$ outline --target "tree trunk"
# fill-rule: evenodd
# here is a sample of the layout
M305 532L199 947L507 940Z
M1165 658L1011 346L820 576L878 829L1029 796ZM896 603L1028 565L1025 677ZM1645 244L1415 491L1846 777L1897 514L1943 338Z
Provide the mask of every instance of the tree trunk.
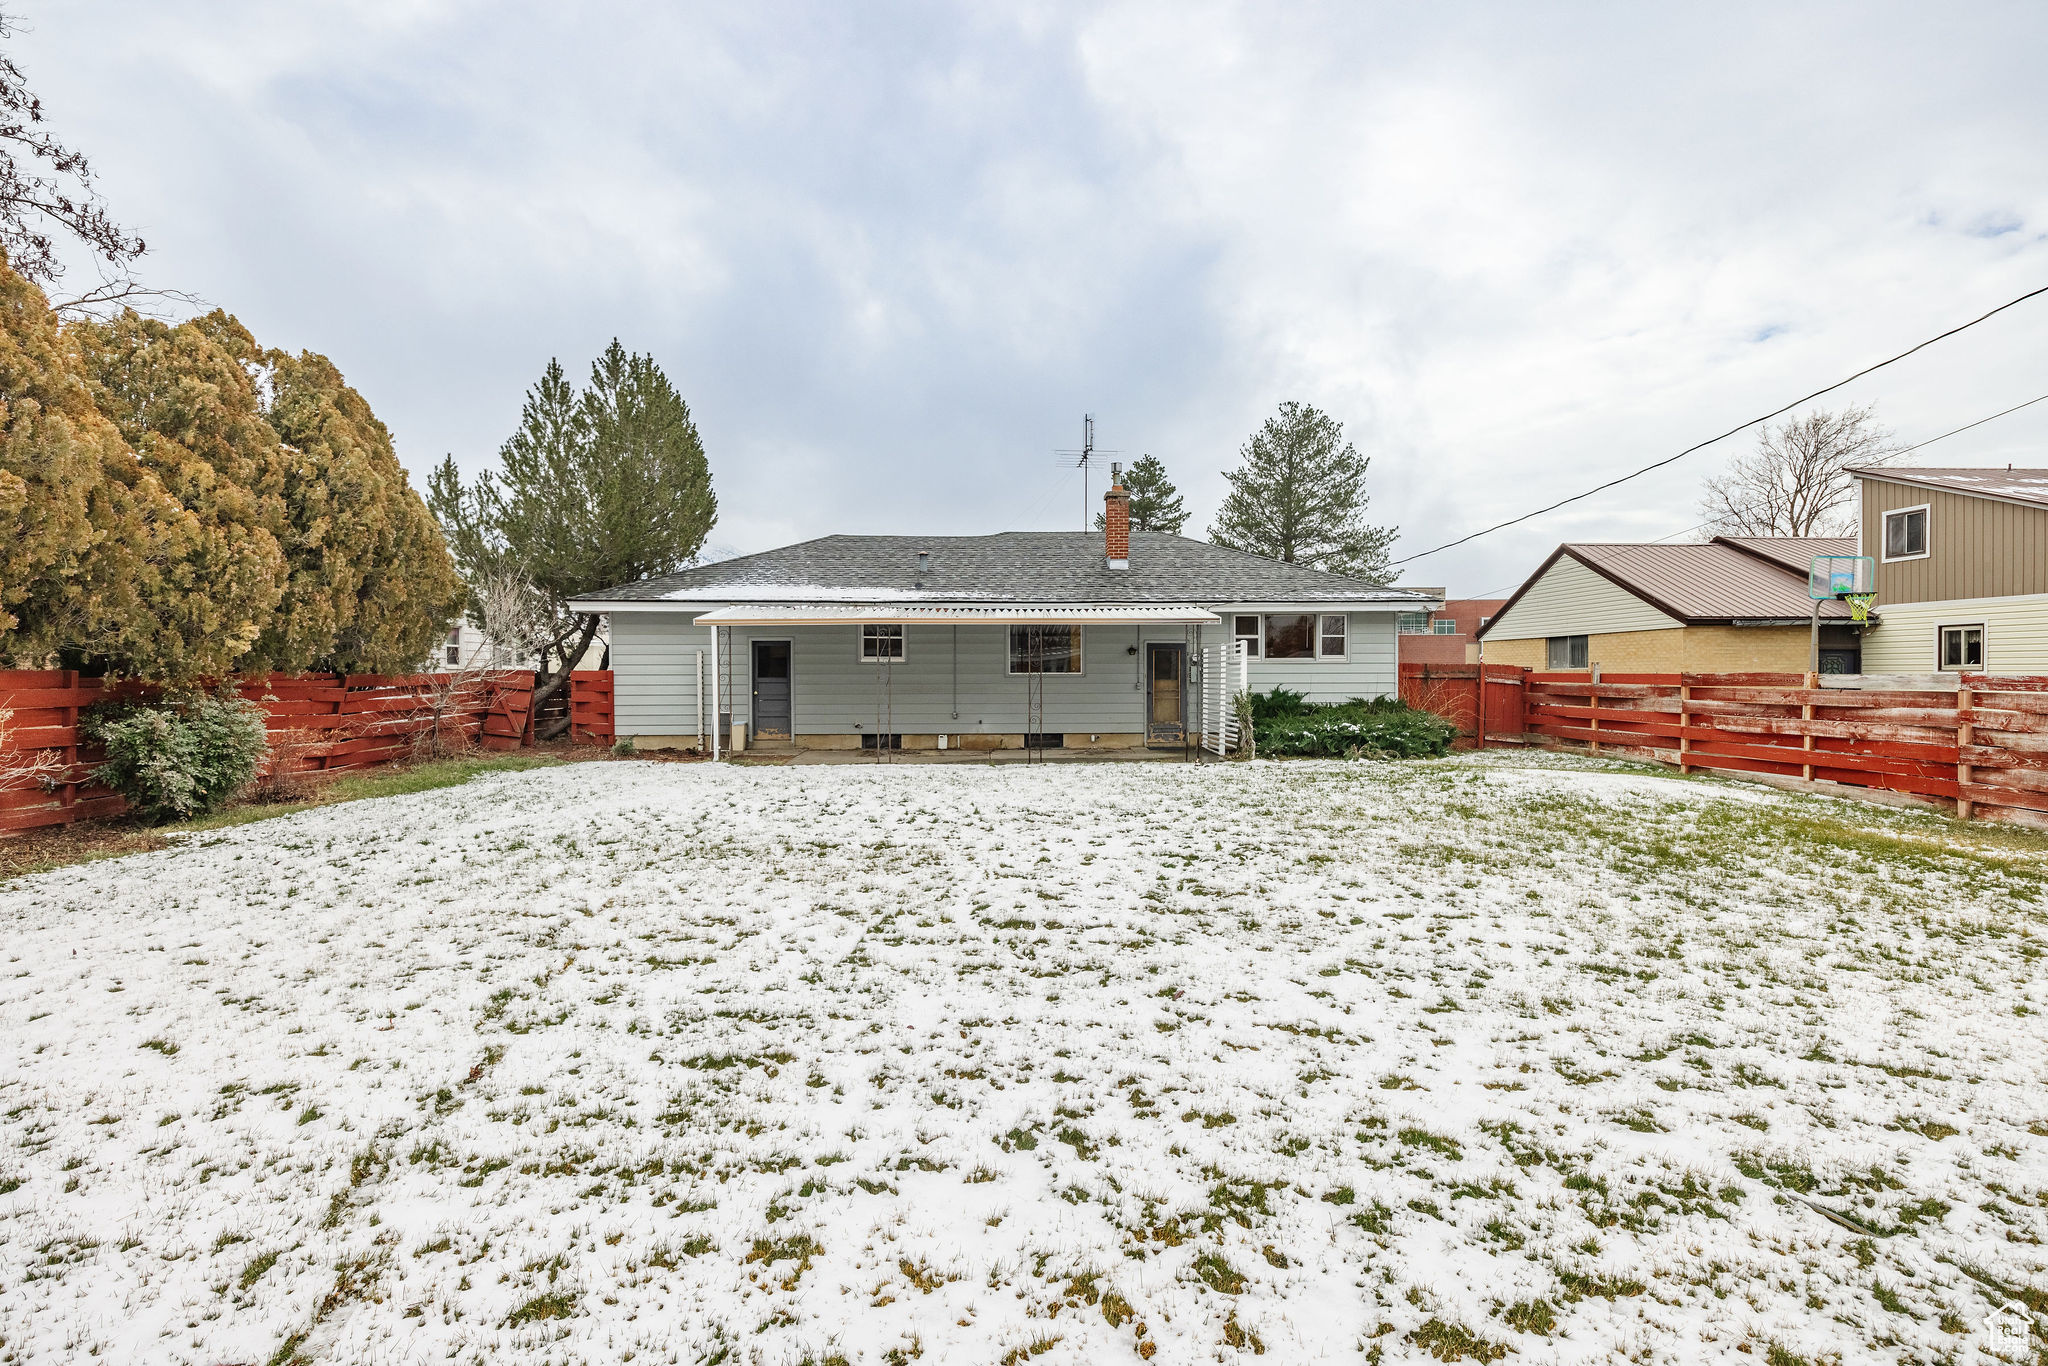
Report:
M565 649L560 664L551 675L543 678L537 687L531 700L532 714L537 718L542 706L568 686L571 670L584 655L594 638L599 622L598 616L591 615L584 618L584 626L575 638L572 648ZM540 723L536 720L535 737L537 741L558 739L570 729L567 717L548 722L546 734L541 732ZM542 662L547 663L547 656L543 652Z

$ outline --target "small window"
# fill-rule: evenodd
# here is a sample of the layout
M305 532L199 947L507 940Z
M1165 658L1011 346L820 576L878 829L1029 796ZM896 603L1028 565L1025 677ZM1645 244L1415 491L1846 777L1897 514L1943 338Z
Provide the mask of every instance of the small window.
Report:
M1981 670L1984 666L1984 626L1980 624L1945 626L1938 628L1938 653L1939 669L1946 671L1968 671Z
M1397 633L1402 634L1429 634L1429 614L1425 612L1406 612L1397 614Z
M1929 507L1922 506L1888 512L1884 515L1884 557L1887 561L1927 557L1928 553L1928 529Z
M1009 640L1009 673L1014 674L1044 673L1049 674L1078 674L1082 672L1082 628L1070 625L1011 626Z
M1234 615L1233 622L1234 635L1238 642L1246 646L1248 656L1252 658L1261 657L1261 636L1260 617L1255 614Z
M1438 618L1432 621L1432 632L1437 635L1455 635L1459 633L1459 627L1456 619Z
M1585 634L1547 638L1547 667L1552 670L1570 671L1587 669L1589 665L1589 638Z
M862 627L860 659L865 662L894 663L904 659L904 627L899 624L889 625L869 624Z
M1343 658L1346 653L1347 616L1340 614L1326 614L1321 616L1319 643L1319 655L1324 658Z
M1268 659L1305 659L1314 657L1315 649L1316 616L1312 614L1270 614L1265 617L1264 655Z
M458 666L461 662L459 645L450 644L445 648L445 663Z
M1492 621L1492 616L1488 615L1482 615L1478 620L1478 629L1483 630Z

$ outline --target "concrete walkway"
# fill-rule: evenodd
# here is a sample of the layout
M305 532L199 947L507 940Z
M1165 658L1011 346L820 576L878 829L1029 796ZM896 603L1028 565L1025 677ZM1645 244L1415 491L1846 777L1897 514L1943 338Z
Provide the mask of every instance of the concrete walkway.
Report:
M799 750L789 751L753 750L729 757L737 763L782 766L810 766L871 764L1014 764L1040 761L1039 756L1023 749L984 750L901 750L880 755L870 750ZM1189 752L1179 749L1118 748L1114 749L1054 748L1042 751L1045 763L1190 762ZM1207 761L1217 761L1217 756L1209 752L1202 757Z

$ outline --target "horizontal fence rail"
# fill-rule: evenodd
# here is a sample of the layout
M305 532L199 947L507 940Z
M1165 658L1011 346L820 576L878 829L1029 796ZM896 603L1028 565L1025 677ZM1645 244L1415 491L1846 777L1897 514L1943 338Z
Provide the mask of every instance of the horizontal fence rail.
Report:
M1567 674L1531 672L1527 678L1522 732L1528 737L1568 743L1592 752L1658 760L1687 772L1697 769L1743 774L1786 785L1859 789L1842 795L1891 796L1943 805L1958 815L2048 827L2048 679L1981 675L1820 677L1776 674Z
M413 757L422 740L438 730L443 744L513 750L530 741L533 676L529 671L500 671L390 676L315 674L236 679L231 686L241 697L262 707L272 745L269 765L285 765L294 772L320 772L373 766ZM121 698L150 699L150 690L128 687L107 688L102 681L63 671L0 671L0 711L12 713L0 722L0 834L116 816L126 809L121 797L92 782L89 774L104 756L80 734L80 714L98 702Z

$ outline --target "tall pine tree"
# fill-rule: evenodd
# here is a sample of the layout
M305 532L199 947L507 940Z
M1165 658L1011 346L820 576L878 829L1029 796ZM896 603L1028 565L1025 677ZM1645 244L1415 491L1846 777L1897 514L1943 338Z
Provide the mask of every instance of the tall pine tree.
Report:
M693 562L717 515L708 462L687 404L651 357L628 354L615 339L592 367L589 386L579 395L554 360L526 396L519 428L500 450L500 471L465 487L451 456L433 475L430 497L466 581L473 589L508 580L529 585L545 601L552 620L543 652L543 677L535 697L536 707L558 692L594 637L598 619L571 611L569 598L680 569Z
M1130 507L1131 526L1135 530L1147 530L1178 534L1189 517L1177 488L1168 477L1163 463L1149 453L1142 456L1123 473L1123 486L1131 496ZM1099 532L1104 526L1103 513L1096 514L1096 528Z
M1209 532L1214 543L1378 584L1391 574L1387 553L1398 529L1369 525L1364 517L1368 500L1365 485L1368 463L1344 437L1341 424L1312 406L1289 400L1241 447L1241 466L1225 473L1231 487Z

